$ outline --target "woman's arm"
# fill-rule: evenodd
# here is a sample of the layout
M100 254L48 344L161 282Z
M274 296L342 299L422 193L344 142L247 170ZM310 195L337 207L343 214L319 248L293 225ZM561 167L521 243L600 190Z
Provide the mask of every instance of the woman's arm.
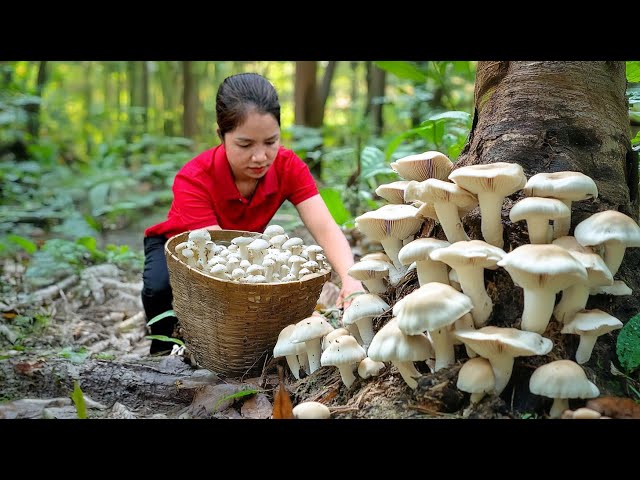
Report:
M303 222L317 243L322 247L329 262L341 279L342 287L336 303L340 306L348 307L353 299L348 299L345 303L345 298L357 291L365 291L361 283L348 275L347 271L354 263L353 255L349 244L343 233L332 217L321 196L317 194L299 203L296 207Z

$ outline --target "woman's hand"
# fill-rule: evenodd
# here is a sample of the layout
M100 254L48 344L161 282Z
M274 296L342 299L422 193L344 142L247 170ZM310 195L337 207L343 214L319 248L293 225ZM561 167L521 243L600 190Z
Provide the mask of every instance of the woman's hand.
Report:
M336 301L336 307L347 309L355 297L355 295L350 297L349 296L357 292L366 293L366 292L360 281L358 281L349 276L342 279L342 287L339 293L338 297Z

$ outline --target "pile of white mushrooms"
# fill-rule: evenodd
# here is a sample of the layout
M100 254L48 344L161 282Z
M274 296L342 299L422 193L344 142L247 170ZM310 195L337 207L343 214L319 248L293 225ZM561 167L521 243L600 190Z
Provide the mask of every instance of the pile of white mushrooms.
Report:
M377 188L376 192L390 203L356 218L356 226L368 239L379 242L385 251L364 256L348 273L363 283L369 292L355 298L342 317L344 328L335 329L316 314L284 329L274 351L274 356L286 356L295 378L299 378L300 365L310 374L322 365L336 365L346 386L353 384L356 369L363 378L380 373L386 362L394 365L406 383L415 390L420 375L413 362L425 361L433 373L456 362L454 345L463 343L469 358L460 369L457 387L471 394L471 402L477 402L487 393L501 394L509 382L516 356L549 355L555 344L543 335L552 319L562 325L561 333L581 336L575 360L556 360L536 369L530 380L531 393L555 398L550 417L559 418L569 398L591 398L599 395L598 387L588 380L581 365L588 361L598 337L621 327L623 322L601 310L585 310L590 294L631 295L631 289L615 277L627 247L640 247L640 227L631 217L614 210L598 212L578 224L570 237L571 203L597 198L598 190L594 180L579 172L538 173L527 180L521 165L510 163L465 166L454 170L451 161L443 153L432 151L399 159L390 165L403 179ZM519 328L492 327L493 304L484 282L484 270L503 268L524 292L524 307ZM504 199L522 189L525 197L513 205L509 216L512 222L526 222L530 242L505 253L501 215ZM409 270L416 268L419 287L390 306L379 296L391 286L396 286ZM480 210L482 239L469 239L460 218L478 205ZM415 238L426 218L439 223L447 239ZM375 333L372 327L372 319L392 310L392 318ZM561 292L561 299L556 305L556 294Z
M305 280L308 275L328 273L331 269L320 245L304 245L304 241L298 237L289 237L285 232L284 228L278 225L269 225L263 233L252 237L240 236L232 239L229 245L212 241L209 231L205 229L198 229L190 232L187 240L176 245L175 252L179 259L190 267L195 268L212 277L225 281L244 283L272 283L291 282Z

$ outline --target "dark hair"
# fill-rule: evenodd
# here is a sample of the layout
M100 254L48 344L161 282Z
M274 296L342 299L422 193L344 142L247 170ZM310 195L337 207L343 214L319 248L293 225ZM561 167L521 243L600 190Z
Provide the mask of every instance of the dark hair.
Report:
M272 114L280 126L280 106L277 93L274 87L266 78L254 73L243 73L227 77L219 87L216 97L216 111L219 134L222 140L227 132L232 131L244 121L249 112L254 111L263 114Z

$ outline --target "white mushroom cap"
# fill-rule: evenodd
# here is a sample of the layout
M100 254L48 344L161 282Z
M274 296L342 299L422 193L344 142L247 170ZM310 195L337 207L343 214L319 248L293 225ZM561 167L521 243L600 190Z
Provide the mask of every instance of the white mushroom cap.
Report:
M300 365L297 356L305 351L305 345L302 343L293 343L289 340L295 328L296 324L292 324L283 328L280 333L273 351L274 358L285 357L291 371L296 379L300 379L299 371L300 369Z
M404 297L394 305L393 312L397 319L398 326L402 332L408 335L415 335L429 330L435 354L435 372L455 362L455 355L453 340L449 333L455 321L471 310L474 306L469 297L448 285L435 282L430 282L420 287Z
M366 356L366 352L357 342L354 337L347 335L343 335L331 341L321 356L321 366L334 366L338 367L343 382L348 388L352 385L356 378L353 372L355 368Z
M478 204L477 198L473 194L453 183L433 178L418 183L414 181L410 182L406 188L405 193L405 200L418 200L428 203L432 203L434 207L439 221L449 242L469 240L460 220L460 211L469 208Z
M375 335L368 350L368 355L372 360L381 362L390 361L398 370L404 380L410 388L414 389L418 386L415 378L421 376L414 366L413 362L433 358L434 353L430 342L426 335L422 334L416 335L405 335L398 327L396 318L392 318Z
M567 235L554 239L551 243L562 247L570 251L577 251L583 253L594 253L594 251L591 247L587 247L582 245L576 240L574 236L569 236Z
M537 333L519 330L514 328L506 328L487 326L476 330L464 330L454 331L453 335L474 350L479 355L490 361L495 377L495 392L499 395L507 385L511 376L515 356L545 355L551 351L553 344L551 340L543 337Z
M564 410L569 407L568 402L568 398L590 398L597 397L600 393L596 385L589 381L583 369L575 362L568 360L558 360L546 364L536 369L530 379L529 387L531 392L535 394L553 398L554 402L549 413L551 418L559 418Z
M479 402L485 394L493 392L495 387L495 379L492 367L488 360L482 357L476 357L465 362L459 371L456 387L465 392L471 393L471 404Z
M449 284L447 265L441 262L432 260L429 255L433 251L450 245L449 242L433 238L419 238L405 244L399 252L398 258L403 265L409 265L415 261L418 277L419 285L423 285L430 282L437 282Z
M285 231L283 227L279 225L270 225L266 227L263 233L263 236L265 236L269 239L277 235L281 235L285 234Z
M576 361L580 364L586 363L590 359L596 340L600 336L623 327L623 323L618 319L599 309L583 310L575 314L572 321L564 326L561 333L568 334L576 334L580 335L580 340L576 355Z
M604 245L604 252L603 259L614 277L623 259L626 247L640 247L640 226L630 217L620 212L613 210L607 210L592 215L577 225L574 232L575 239L582 245L587 246Z
M353 324L357 326L366 351L373 338L374 334L372 322L373 318L379 316L391 307L381 298L374 294L369 293L356 296L350 305L344 311L342 319L342 323L346 326Z
M422 153L403 157L395 161L390 164L391 168L399 174L403 179L421 181L431 178L436 178L441 180L445 180L453 168L453 164L448 157L440 152L434 151L427 151Z
M476 327L481 327L489 320L493 307L493 303L486 290L484 279L484 269L497 269L497 263L505 256L505 252L501 249L481 240L466 241L456 242L446 247L430 252L432 260L443 262L456 271L458 280L464 294L470 298L473 304L472 316Z
M346 335L351 335L348 329L344 327L340 327L333 330L323 337L321 344L323 352L333 340L341 336Z
M404 181L397 181L386 184L380 185L376 188L375 193L386 200L391 204L404 204L404 192L406 187L409 182L406 180Z
M523 190L525 195L539 197L549 197L561 200L565 203L569 210L569 217L558 219L554 225L554 239L569 234L571 219L571 206L573 201L579 201L592 198L597 198L598 192L596 184L590 177L579 172L569 171L561 171L563 172L541 173L532 176L527 182Z
M297 323L295 328L289 340L293 343L305 342L305 349L307 353L309 361L310 373L320 368L321 346L321 338L335 329L320 315L311 315Z
M350 267L347 272L349 276L357 280L362 281L369 292L374 294L383 293L386 291L387 287L383 280L384 278L388 278L390 266L392 268L394 267L387 262L374 260L361 260Z
M515 203L511 209L509 216L510 220L515 223L526 219L530 242L533 244L543 244L550 243L553 237L553 229L550 229L549 220L555 221L569 218L571 213L570 209L560 200L552 198L534 197L526 197Z
M295 406L292 410L293 414L296 419L326 419L330 418L330 411L328 407L321 403L313 401L306 401L308 402L303 402Z
M410 205L400 204L392 204L390 205L385 205L375 210L367 212L355 218L356 227L367 237L371 240L380 242L386 253L397 268L401 268L402 266L398 259L398 252L403 247L402 240L416 233L420 228L423 221L415 216L417 209Z
M385 368L385 364L383 362L379 362L375 361L368 357L365 357L359 364L357 370L360 377L364 379L379 375L381 370Z
M481 229L484 240L490 244L502 248L504 243L502 221L501 215L504 198L523 188L527 180L521 166L515 163L496 162L489 164L481 164L465 166L456 169L448 177L451 181L468 191L476 195L479 203L481 219Z
M522 287L524 292L524 310L522 316L521 329L538 333L544 333L551 317L555 303L556 293L576 283L586 282L588 276L585 267L564 248L551 244L527 244L518 247L504 256L497 264L506 269L516 285Z

